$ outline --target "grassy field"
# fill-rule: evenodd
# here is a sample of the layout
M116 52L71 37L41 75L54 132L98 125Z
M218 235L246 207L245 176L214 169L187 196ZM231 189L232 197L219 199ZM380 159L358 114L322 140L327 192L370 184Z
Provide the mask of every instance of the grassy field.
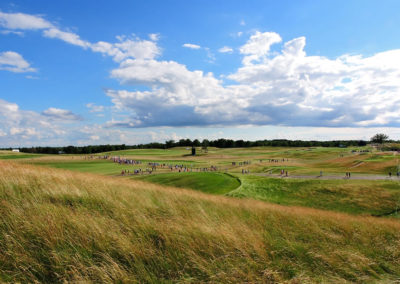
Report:
M210 148L208 152L198 156L188 156L189 150L183 147L164 150L154 149L116 151L94 155L80 156L44 156L33 159L20 159L21 162L82 172L95 173L105 175L120 176L123 169L132 172L136 169L143 169L143 174L137 178L158 184L192 189L215 194L223 194L234 197L249 198L280 204L303 206L352 214L373 215L384 214L396 210L388 217L398 217L400 186L400 180L395 179L386 181L338 180L319 180L315 178L322 171L327 175L343 177L344 172L351 171L353 176L383 175L387 174L388 169L394 173L398 166L397 153L389 152L379 152L370 147L358 148L295 148L263 147L232 149L224 149ZM179 173L166 167L159 167L151 175L147 176L144 170L149 167L148 162L156 162L161 164L182 165L190 169L203 168L214 166L218 166L219 172L201 172ZM289 171L289 175L302 175L311 178L302 180L269 178L252 175L254 173L278 173L282 170ZM104 155L117 156L142 161L140 165L120 165L111 161L97 158ZM249 170L251 175L241 175L242 170ZM244 161L250 162L245 165L238 165Z
M281 179L247 175L241 177L242 186L228 194L229 196L245 198L252 198L279 204L303 206L321 209L344 212L353 214L382 215L400 207L400 183L391 181L339 180L295 179Z
M400 279L400 225L399 220L350 215L302 207L284 206L248 199L233 198L162 186L131 179L111 177L47 168L0 160L0 282L85 282L154 283L188 282L251 283L344 283L348 282L369 283L392 283Z

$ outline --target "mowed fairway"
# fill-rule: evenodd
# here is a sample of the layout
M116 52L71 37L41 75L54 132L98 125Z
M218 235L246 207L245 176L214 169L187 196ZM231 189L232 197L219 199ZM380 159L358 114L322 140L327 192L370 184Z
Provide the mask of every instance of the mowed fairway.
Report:
M95 173L107 175L115 175L120 174L121 170L109 161L105 160L93 160L87 161L77 158L73 160L66 159L62 160L53 160L55 159L47 160L47 159L35 161L33 162L34 164L69 170L82 172Z
M174 186L176 187L193 189L208 193L217 194L225 194L230 192L238 188L241 184L239 179L230 175L222 173L167 173L163 174L148 175L142 178L142 180L168 186Z

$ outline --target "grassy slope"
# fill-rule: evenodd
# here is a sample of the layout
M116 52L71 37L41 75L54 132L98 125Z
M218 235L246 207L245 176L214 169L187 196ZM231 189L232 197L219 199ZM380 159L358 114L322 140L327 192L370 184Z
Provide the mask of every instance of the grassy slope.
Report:
M302 282L341 282L350 281L365 282L400 279L400 223L396 220L361 217L296 207L287 207L250 200L242 200L203 194L199 192L163 187L137 181L50 169L45 172L40 167L0 162L0 281L45 282L77 281L82 280L97 282L162 282L166 280L191 282L281 282L287 280L296 280Z
M201 172L199 173L171 173L151 175L140 178L146 181L168 186L172 186L184 188L188 188L202 191L203 192L217 194L225 194L239 187L241 182L236 178L230 175L222 173L215 173Z
M400 187L398 181L376 181L354 180L311 180L291 179L271 178L258 176L244 175L240 176L242 183L241 187L229 193L228 196L252 198L280 204L304 206L321 209L337 211L355 214L381 214L389 212L400 207Z
M95 173L107 175L113 175L120 174L121 170L126 168L107 160L59 160L39 160L33 161L34 164L51 167L62 169L91 173Z

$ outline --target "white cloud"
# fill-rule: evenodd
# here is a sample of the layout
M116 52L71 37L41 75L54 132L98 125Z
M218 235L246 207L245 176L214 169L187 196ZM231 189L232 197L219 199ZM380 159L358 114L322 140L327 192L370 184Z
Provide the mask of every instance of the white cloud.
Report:
M244 20L241 20L240 23L241 26L245 26L246 24Z
M36 135L38 134L35 128L19 128L11 127L10 132L11 135L20 135L25 138Z
M70 32L68 32L62 31L56 28L52 28L43 31L43 35L46 37L51 38L56 38L64 41L73 45L76 45L86 49L90 46L90 43L81 39L80 38L77 34Z
M52 107L45 110L42 112L42 116L43 115L54 119L68 121L72 120L73 121L79 120L83 119L80 116L73 113L71 111L57 108L52 108Z
M183 47L191 49L200 49L201 47L201 46L194 44L188 43L186 43L182 45Z
M266 32L262 33L258 31L252 35L245 45L240 48L240 53L246 55L243 59L243 63L246 65L250 64L254 61L258 61L266 56L269 52L272 45L278 43L282 41L280 35L274 32Z
M153 59L161 54L161 50L154 41L142 40L138 38L129 38L119 37L119 42L113 44L106 42L100 41L94 44L90 44L90 48L95 52L99 52L113 57L115 61L119 62L127 58L148 59Z
M48 143L50 139L52 139L65 133L63 130L63 125L61 125L56 121L49 121L49 118L33 111L21 110L17 104L6 101L0 99L0 121L3 121L0 125L0 132L8 134L0 138L0 145L25 145L28 143L33 143L30 145L40 142L44 142Z
M43 37L59 39L67 43L97 52L113 57L115 61L119 62L127 58L146 59L153 59L161 54L161 49L157 46L156 42L159 38L159 34L150 34L149 37L152 40L145 40L135 37L130 38L122 36L117 37L118 42L112 43L101 41L94 43L81 39L78 34L68 31L64 31L41 17L27 14L17 13L4 13L0 12L0 26L10 29L2 32L9 33L19 33L22 31L11 31L15 29L20 30L43 30Z
M234 50L230 47L226 46L223 47L218 50L220 53L232 53L233 51Z
M204 48L206 51L207 56L208 60L206 60L210 63L215 63L216 58L214 54L210 49L211 48L206 47Z
M105 108L104 106L93 104L95 103L89 103L85 105L87 106L85 107L89 108L89 112L94 113L103 112Z
M14 29L28 30L32 30L45 29L53 27L51 23L44 19L40 16L36 16L27 14L19 13L6 13L0 12L0 26L11 30Z
M154 41L158 41L160 37L161 36L157 33L153 33L149 34L149 36L150 40Z
M7 51L5 52L1 52L0 55L0 70L5 70L17 73L32 72L36 72L36 69L31 67L29 63L19 54L15 52L11 51Z
M5 35L14 34L19 36L23 36L24 34L24 33L20 31L6 30L1 30L0 33L1 34Z
M26 75L25 78L33 80L36 80L40 78L36 76Z
M147 59L152 59L160 55L161 51L159 47L154 42L145 40L141 40L138 38L134 39L126 39L114 44L114 46L122 52L122 55L116 57L116 61L120 61L126 58Z

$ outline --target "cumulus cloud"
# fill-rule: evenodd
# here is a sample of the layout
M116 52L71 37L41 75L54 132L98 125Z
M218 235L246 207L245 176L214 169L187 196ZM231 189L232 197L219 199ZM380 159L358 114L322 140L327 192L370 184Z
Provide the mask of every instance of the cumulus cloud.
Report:
M233 51L234 50L230 47L226 46L223 47L218 50L220 53L232 53Z
M57 108L54 108L52 107L47 109L42 112L42 115L55 119L60 120L71 121L82 120L82 118L80 116L73 113L71 111Z
M0 137L0 145L24 145L25 142L34 143L43 139L46 141L55 137L65 134L62 127L57 122L51 121L45 116L33 111L21 110L17 104L0 99L0 121L3 121L0 125L0 133L5 133L8 135Z
M122 113L121 117L114 117L107 123L106 127L198 126L261 125L351 127L400 126L400 99L398 95L400 91L400 50L391 50L364 57L360 55L343 55L332 59L322 56L309 56L306 52L306 37L293 38L283 43L280 35L274 32L255 31L239 49L242 59L242 65L231 73L220 77L232 80L233 84L228 84L209 73L198 70L190 70L183 64L173 61L159 60L162 51L157 43L158 35L150 33L148 41L135 37L118 37L115 43L100 41L93 43L80 38L77 34L60 29L40 16L0 13L0 26L9 30L42 30L44 36L51 38L58 38L68 43L112 57L119 65L111 71L110 77L117 79L122 85L129 85L129 90L105 90L114 105L113 109L114 113ZM35 71L19 54L10 52L1 53L0 68L16 72ZM65 110L51 108L38 115L42 118L77 120L77 116ZM199 49L199 45L187 43L183 47ZM209 49L205 48L211 61L216 59ZM94 112L101 106L91 105L87 107ZM22 133L19 126L14 126L13 133ZM222 47L219 52L229 52L231 47ZM136 91L131 88L140 85ZM26 130L26 135L34 132Z
M36 30L50 28L54 26L51 23L44 19L40 16L26 14L20 13L4 13L0 11L0 26L11 30L15 29L28 30Z
M271 45L278 43L282 41L280 35L274 32L266 32L262 33L258 31L252 35L245 45L240 48L240 53L246 55L243 59L243 63L246 65L250 64L254 61L258 61L264 58L269 53Z
M201 47L201 46L194 44L188 43L186 43L182 45L183 47L191 49L200 49Z
M36 72L36 69L31 67L29 63L19 54L16 52L11 51L7 51L5 52L1 52L0 55L0 70L5 70L17 73L34 72Z
M109 121L108 126L129 127L172 126L201 126L258 125L352 127L367 126L400 126L400 99L398 95L400 88L400 49L379 53L369 57L344 55L332 60L322 56L307 56L305 51L306 39L301 37L290 40L284 43L280 52L270 53L271 46L282 41L280 35L272 32L255 32L239 50L243 55L243 65L235 72L226 77L236 83L228 86L211 73L188 70L185 65L172 61L144 60L125 60L111 72L111 77L118 79L121 84L148 86L148 91L107 90L106 94L110 97L116 109L130 114L125 119Z

